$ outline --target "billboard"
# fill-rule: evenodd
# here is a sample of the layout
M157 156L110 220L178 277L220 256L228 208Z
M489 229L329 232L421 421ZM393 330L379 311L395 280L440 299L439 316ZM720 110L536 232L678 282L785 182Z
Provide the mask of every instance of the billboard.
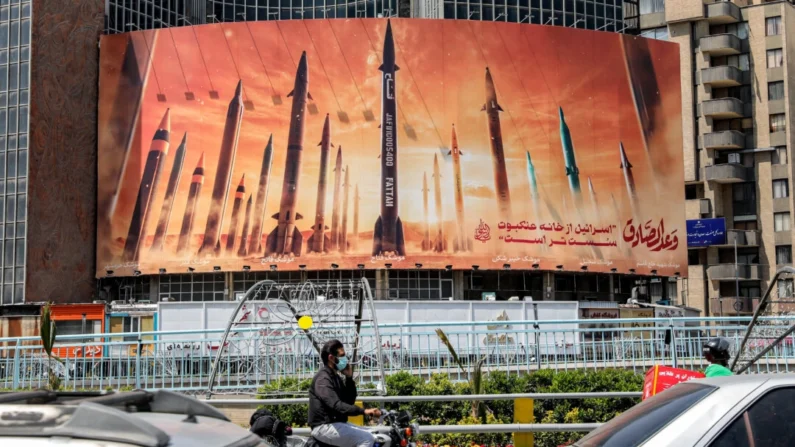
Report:
M715 245L721 245L726 244L727 239L725 218L712 218L708 219L695 219L686 221L687 237L687 247L707 247Z
M665 191L680 191L683 178L679 52L675 44L625 35L547 26L444 20L344 19L213 24L101 36L97 276L143 273L257 269L402 268L528 268L673 274L687 271L683 196Z

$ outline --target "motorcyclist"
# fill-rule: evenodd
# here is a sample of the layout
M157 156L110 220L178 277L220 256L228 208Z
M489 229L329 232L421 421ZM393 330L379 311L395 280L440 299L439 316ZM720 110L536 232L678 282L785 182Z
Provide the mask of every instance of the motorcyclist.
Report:
M730 348L730 343L728 339L721 337L716 337L709 340L703 347L702 352L705 358L710 364L705 371L706 378L713 377L730 376L734 373L727 367L730 356L729 350Z
M321 352L321 358L324 364L314 377L309 392L309 405L308 422L311 430L312 437L321 442L335 447L372 447L375 441L374 435L368 431L347 422L348 417L362 415L377 417L382 413L377 409L363 409L354 405L358 394L355 383L352 377L353 371L342 343L337 340L332 340L323 345Z

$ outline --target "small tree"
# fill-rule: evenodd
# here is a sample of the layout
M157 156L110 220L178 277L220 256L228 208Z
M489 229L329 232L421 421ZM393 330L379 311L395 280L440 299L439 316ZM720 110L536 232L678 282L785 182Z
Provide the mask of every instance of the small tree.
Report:
M60 389L61 383L60 378L55 371L52 364L53 360L63 364L63 360L52 354L53 347L56 339L56 328L55 324L51 319L51 303L47 303L43 306L40 321L40 335L42 342L43 349L47 357L48 383L51 391L56 391Z
M442 329L437 329L436 332L442 343L446 346L454 361L462 372L466 374L469 381L472 394L475 395L483 394L484 383L483 378L482 366L486 359L486 356L480 357L473 366L471 371L467 371L462 361L458 356L456 351L446 334ZM483 402L476 400L472 400L471 414L472 418L484 421L487 413L489 411Z

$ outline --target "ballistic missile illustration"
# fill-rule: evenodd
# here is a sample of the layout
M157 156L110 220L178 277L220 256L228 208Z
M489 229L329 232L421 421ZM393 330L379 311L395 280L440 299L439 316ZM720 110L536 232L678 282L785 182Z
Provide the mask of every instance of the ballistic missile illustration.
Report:
M167 186L163 203L161 208L160 215L156 229L151 251L158 251L162 250L172 211L175 192L180 180L186 151L187 133L186 131L176 152L174 162Z
M360 199L358 189L358 185L356 183L354 193L354 215L352 239L352 243L349 244L352 250L355 251L358 249L359 233L358 227L359 219L359 203Z
M220 234L223 223L231 183L243 114L242 85L242 79L238 84L233 98L229 103L212 193L210 206L206 223L203 242L199 250L199 255L220 254Z
M292 103L287 150L280 207L279 212L271 216L278 221L277 227L268 235L265 254L289 255L300 256L303 243L303 236L294 223L304 217L295 211L296 204L299 192L299 184L305 125L304 117L306 112L307 100L312 98L308 91L308 69L306 53L303 51L298 66L293 90L287 96L293 98Z
M627 36L622 36L621 43L627 75L638 121L643 133L643 145L646 152L650 153L649 143L660 123L661 109L661 100L655 67L648 43L645 39L638 39Z
M454 178L455 204L457 220L457 234L454 240L454 250L459 251L471 251L471 239L466 237L465 224L465 216L463 200L463 186L461 170L461 157L462 153L459 148L454 124L452 128L451 147L449 154L452 155Z
M623 172L628 194L633 208L633 211L637 209L637 198L634 177L632 173L632 165L628 160L622 141L619 145L621 162L620 166Z
M565 121L563 110L559 106L560 136L564 159L566 176L568 177L569 185L577 206L581 205L581 191L579 179L579 170L577 166L573 143L568 126Z
M167 109L153 137L144 167L136 202L122 256L123 262L137 262L139 259L141 246L144 242L146 237L146 231L153 194L156 189L166 158L170 143L170 109Z
M339 233L340 219L340 198L342 178L342 147L340 146L337 153L334 170L335 174L335 178L333 194L332 211L332 220L330 240L330 245L329 249L339 249L339 241L340 237Z
M402 223L398 215L399 203L398 172L398 141L397 126L396 71L400 69L395 62L395 53L394 44L390 22L388 21L385 35L382 64L379 68L382 73L381 138L381 207L380 214L375 224L372 254L394 253L400 256L405 256L405 247Z
M194 171L192 177L187 201L185 209L180 233L178 241L177 253L181 255L185 254L189 248L190 244L190 238L192 233L195 214L204 179L204 153L202 153Z
M595 218L596 216L597 221L601 221L598 203L596 195L590 176L588 176L588 184L590 196L591 201L594 212Z
M436 216L437 220L437 234L433 244L433 251L438 252L446 251L447 247L447 242L444 235L442 206L441 191L441 178L438 161L438 154L434 154L434 175L433 173L435 190L434 192Z
M321 147L320 160L320 169L317 194L315 222L312 228L313 232L308 241L307 252L323 253L328 251L330 247L330 238L324 233L328 228L325 224L325 213L327 174L328 166L329 150L333 145L330 140L330 128L329 115L327 114L325 119L321 141L318 145Z
M245 216L241 237L241 241L240 246L238 252L238 257L245 257L247 254L247 249L249 234L249 230L252 207L252 196L250 194L246 205Z
M273 145L273 135L271 134L264 152L256 198L253 214L254 221L248 246L248 254L261 253L262 251L261 243L266 204L269 187L269 178L272 165Z
M427 173L424 173L423 178L423 186L422 190L423 194L424 218L424 237L422 243L422 251L429 251L431 248L430 234L429 221L428 193L429 191L427 183Z
M347 252L348 246L348 240L347 225L348 217L349 191L350 187L349 180L349 169L347 164L345 170L344 190L343 209L342 220L342 224L340 236L340 251L343 253Z
M499 205L500 219L505 222L509 222L511 214L511 203L502 137L500 120L499 115L503 110L497 101L496 91L492 77L488 66L486 70L485 85L486 101L481 110L486 112L488 129L491 148L495 181L495 188Z
M237 188L235 194L229 232L227 236L226 246L226 250L229 254L234 250L239 222L240 210L245 193L245 172L242 176Z
M540 221L541 217L540 210L540 200L538 188L536 179L536 175L535 170L529 151L526 151L526 156L528 180L530 189L530 194L532 202L534 213L534 218Z

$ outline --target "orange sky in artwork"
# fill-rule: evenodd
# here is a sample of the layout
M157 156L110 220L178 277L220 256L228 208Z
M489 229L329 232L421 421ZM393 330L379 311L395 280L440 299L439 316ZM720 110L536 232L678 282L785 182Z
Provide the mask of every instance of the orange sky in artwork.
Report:
M422 177L428 174L431 229L436 227L432 174L434 153L440 155L444 221L455 221L452 163L447 153L454 123L462 156L467 232L473 232L481 219L498 224L491 151L483 106L485 67L490 67L502 109L501 122L514 219L535 221L529 189L525 152L531 155L543 198L553 204L566 222L595 221L596 214L588 196L588 177L593 183L601 209L613 209L611 193L621 209L621 218L632 217L617 148L622 141L631 162L640 200L639 214L647 220L665 218L667 229L679 229L680 249L666 254L649 254L651 260L684 262L684 214L681 193L661 202L656 191L679 191L683 182L678 49L673 43L648 41L662 100L659 125L647 156L632 101L619 34L556 27L483 22L428 20L392 20L398 64L397 80L400 216L405 225L423 226ZM153 236L175 151L184 133L188 133L187 153L169 225L168 238L175 238L181 227L191 175L201 154L205 154L205 180L193 234L204 231L228 103L240 78L243 82L245 99L255 107L244 111L223 232L227 233L236 185L245 173L246 197L256 191L264 148L271 133L275 146L264 228L265 236L275 227L284 171L292 87L301 51L308 53L309 89L319 114L307 113L297 209L305 218L297 225L306 235L312 225L317 197L321 132L326 112L331 116L332 142L343 150L343 164L349 168L351 184L360 187L360 253L367 256L372 245L372 230L380 210L380 151L381 57L386 21L344 19L216 24L163 30L144 34L154 49L153 62L140 116L140 127L114 215L99 244L111 248L112 257L120 256L118 240L126 237L149 143L167 107L171 110L171 149L151 206L155 213L146 234ZM120 160L122 148L102 146L103 136L114 124L109 122L123 53L105 48L122 48L127 35L103 36L100 99L100 172ZM565 173L557 108L562 107L573 139L586 209L575 212ZM336 149L330 152L325 221L330 226ZM99 184L101 199L112 195L116 183L106 179ZM489 243L490 249L479 248L481 256L491 257L499 252ZM407 137L404 126L413 127L417 140ZM376 121L365 121L364 110L373 112ZM416 247L420 240L406 240L407 247ZM220 99L210 99L210 90L218 91ZM196 100L186 100L185 91L194 93ZM283 104L274 106L273 97L279 95ZM340 121L340 113L348 114L349 122ZM98 264L114 263L113 259L99 259ZM352 196L348 227L352 229ZM165 103L157 100L158 93L166 97Z

